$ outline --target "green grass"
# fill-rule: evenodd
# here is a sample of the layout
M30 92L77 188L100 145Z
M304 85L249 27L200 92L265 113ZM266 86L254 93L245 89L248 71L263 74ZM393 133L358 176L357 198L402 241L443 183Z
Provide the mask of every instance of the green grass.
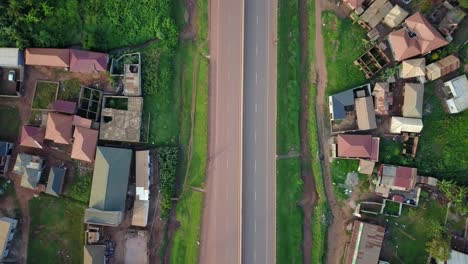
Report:
M328 77L326 95L330 95L359 85L366 83L365 76L353 62L365 51L364 44L362 40L367 38L365 32L358 24L353 24L350 18L342 19L337 16L331 11L322 12L322 19L325 24L322 29L324 40L324 46L326 58L326 64Z
M186 191L183 196L179 198L176 210L176 215L177 219L180 223L180 227L174 235L170 258L170 263L197 263L199 251L198 242L200 239L200 232L202 217L203 205L204 197L203 193L192 191Z
M58 87L58 83L48 82L38 81L36 87L35 95L33 100L32 107L34 109L46 109L51 108L53 103L56 99Z
M20 120L18 109L15 107L4 106L0 106L0 140L10 141L11 142L15 142L19 132Z
M298 204L301 198L302 192L303 182L300 176L300 159L286 159L284 160L277 160L277 192L276 196L277 207L276 249L276 263L302 263L303 258L302 247L303 236L302 233L303 213Z
M318 137L318 132L315 107L317 88L315 84L310 84L310 93L309 98L310 102L309 107L309 118L308 122L309 134L309 142L310 146L312 170L316 185L316 189L318 196L317 204L314 209L311 220L313 244L311 249L311 263L323 263L326 255L327 229L327 225L323 218L328 214L327 202L324 187L322 168L320 162L320 149ZM315 64L315 1L307 1L308 15L308 53L309 66ZM314 76L309 76L310 78Z
M78 175L80 174L76 173L74 181L70 189L69 190L65 195L77 201L87 204L89 203L92 181L92 175L93 174L89 173L82 175Z
M75 202L65 198L58 198L42 195L38 198L33 198L29 203L31 222L28 249L28 263L32 264L73 263L83 263L83 246L84 240L83 221L85 205Z
M298 152L300 148L299 117L300 119L300 57L298 5L298 1L289 1L284 0L279 1L278 28L278 43L277 92L277 151L278 155L286 154L289 152Z
M208 140L207 135L208 123L208 77L209 63L203 55L208 54L207 38L208 0L198 1L198 15L199 35L196 41L192 42L186 41L181 43L175 59L175 67L176 71L174 85L174 90L182 90L180 137L178 138L184 147L184 161L181 167L181 181L188 185L203 188L205 179L207 158L207 148ZM204 198L204 194L187 189L185 189L178 201L176 209L176 218L181 225L174 235L170 258L170 263L198 263L200 232L202 218ZM183 17L179 14L183 14L183 0L178 0L178 20L179 26L183 26ZM193 124L193 140L190 167L188 161L188 148L192 126ZM192 94L194 87L196 90L194 123L191 122ZM188 175L185 174L188 167ZM200 48L202 43L206 44Z
M465 177L468 169L468 153L464 150L468 149L468 142L466 139L466 129L468 126L468 111L453 115L446 113L443 109L441 100L436 96L434 82L425 85L424 104L424 109L430 109L430 113L423 116L424 128L419 143L415 160L401 156L402 147L401 143L388 140L381 140L380 158L382 162L391 164L412 166L418 168L418 172L422 175L433 176L445 179L453 179L464 185L468 184L468 178Z
M78 102L80 92L81 88L81 85L78 79L72 79L70 80L66 80L61 82L61 86L57 97L58 100L63 100L67 101Z
M359 160L349 159L335 159L331 164L330 168L330 172L334 186L334 190L336 197L340 200L344 200L349 197L344 193L344 189L342 186L345 182L347 174L350 172L357 172L359 164Z
M390 262L393 263L426 263L428 254L425 250L425 244L430 239L431 233L428 229L430 225L430 221L438 221L441 225L444 221L446 212L446 207L440 204L436 201L422 202L418 207L414 208L409 206L404 206L402 214L399 218L396 219L389 217L389 223L391 226L391 234L386 242L390 248L390 251L394 253ZM402 231L411 236L411 238L404 234ZM398 226L394 225L395 222L399 224ZM401 227L402 223L406 228Z

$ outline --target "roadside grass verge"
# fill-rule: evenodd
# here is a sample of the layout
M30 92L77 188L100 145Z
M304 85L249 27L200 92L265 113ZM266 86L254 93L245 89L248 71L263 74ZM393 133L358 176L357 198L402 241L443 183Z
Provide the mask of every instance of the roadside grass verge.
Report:
M300 107L300 65L299 22L299 16L298 1L294 1L280 0L278 14L278 38L277 85L278 89L277 94L277 155L283 155L292 152L299 152L300 148L300 134L299 129Z
M311 156L312 171L314 176L318 198L317 203L314 209L311 222L312 228L312 235L313 241L311 251L311 263L323 263L326 254L327 226L326 222L324 221L327 214L327 202L324 188L323 175L320 160L320 146L318 137L318 133L316 113L316 98L317 88L315 84L310 83L309 106L309 117L308 121L310 150ZM308 63L309 67L315 66L315 1L307 1L308 21ZM316 76L309 76L310 80L314 80ZM316 72L310 72L314 74Z
M302 233L303 215L302 209L298 205L302 195L303 182L300 175L300 160L297 158L291 159L277 160L277 196L276 200L277 206L276 251L276 263L302 263L303 259L302 247L303 235Z
M298 1L279 0L278 19L277 80L277 155L300 152L300 130L299 123L300 119L301 91L300 57L299 6ZM278 159L276 165L277 188L276 193L277 197L276 222L276 262L281 263L301 263L303 259L302 245L303 241L302 227L303 223L303 211L298 205L302 195L303 182L301 178L301 162L299 158L292 158L283 160Z
M84 213L86 205L64 198L57 198L45 195L42 195L38 198L33 198L29 203L31 222L28 247L28 263L33 264L38 263L83 263L83 255L84 233L82 230Z
M434 176L448 180L452 179L464 185L468 184L468 179L465 172L468 171L468 145L466 128L468 127L468 112L466 111L459 114L449 114L444 111L441 100L436 95L434 81L425 85L424 100L424 104L425 114L423 118L424 127L420 139L415 160L401 156L402 147L402 143L389 140L381 140L381 150L380 150L382 162L391 164L413 166L418 168L418 172L422 175Z
M4 106L0 106L0 140L15 142L19 132L20 120L18 109L16 107Z
M198 35L196 41L184 41L180 43L175 62L176 75L173 88L182 91L182 97L179 141L184 146L183 153L184 158L180 173L183 177L180 177L182 192L176 207L176 218L181 224L174 235L170 258L171 263L198 263L200 233L202 221L204 198L203 193L190 190L187 186L203 188L206 174L208 140L207 136L208 122L208 80L209 62L204 56L208 51L207 35L208 23L208 0L200 0L198 4ZM177 12L179 27L183 27L183 15L184 11L183 0L178 0L177 5ZM189 148L191 133L193 134L191 157L189 155ZM192 107L194 111L193 125L191 117ZM193 92L196 92L196 96L192 106Z
M328 75L326 96L366 83L365 76L353 62L365 51L363 39L367 38L364 30L356 24L355 26L350 18L342 19L337 16L331 11L326 11L321 14L325 25L322 30L324 39L324 46L326 58L327 73Z
M435 221L443 225L447 208L436 201L432 200L423 202L417 207L403 206L402 215L398 218L387 217L389 220L387 230L391 233L385 243L388 251L393 253L390 262L393 263L400 263L403 261L406 263L426 263L428 256L428 254L425 249L431 235L431 230L427 228L431 225L431 221Z

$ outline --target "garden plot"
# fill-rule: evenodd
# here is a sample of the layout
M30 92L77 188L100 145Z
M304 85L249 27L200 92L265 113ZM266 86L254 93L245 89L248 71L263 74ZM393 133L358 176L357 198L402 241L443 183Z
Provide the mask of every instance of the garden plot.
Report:
M38 81L40 80L36 81L36 86L35 93L32 105L32 109L39 110L53 109L52 108L53 104L57 98L59 82L43 81Z

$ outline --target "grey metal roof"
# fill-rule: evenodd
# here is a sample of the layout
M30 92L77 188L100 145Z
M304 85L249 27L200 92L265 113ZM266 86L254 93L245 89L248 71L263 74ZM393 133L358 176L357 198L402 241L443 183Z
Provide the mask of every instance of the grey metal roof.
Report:
M19 67L20 65L24 65L24 55L23 51L22 51L17 48L0 48L0 66L5 67Z
M102 147L97 147L95 162L89 207L100 210L111 211L122 211L125 209L125 205L131 161L132 159L132 150L120 148Z
M105 264L105 260L106 246L104 245L87 245L85 246L84 247L84 264Z
M56 167L52 167L49 174L48 182L46 188L46 193L51 194L49 195L59 196L59 195L62 191L63 184L65 176L66 170L67 169Z
M346 118L346 114L345 107L348 106L354 105L354 98L353 89L350 89L333 95L331 95L333 106L333 113L334 119L341 119Z
M84 221L85 223L102 225L113 226L117 226L122 222L123 218L123 212L121 211L109 211L99 210L92 208L88 208L85 210Z
M3 141L0 141L0 156L5 156L7 155L9 150L9 146L11 143Z

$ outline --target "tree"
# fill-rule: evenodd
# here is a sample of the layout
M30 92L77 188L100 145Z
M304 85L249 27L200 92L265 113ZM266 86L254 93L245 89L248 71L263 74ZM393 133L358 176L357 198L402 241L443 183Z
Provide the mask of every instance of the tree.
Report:
M460 5L461 6L468 9L468 0L458 0L458 1Z
M446 237L443 237L435 238L426 244L426 250L431 256L439 261L443 262L449 260L450 258L451 247L450 242L450 237L444 236Z

